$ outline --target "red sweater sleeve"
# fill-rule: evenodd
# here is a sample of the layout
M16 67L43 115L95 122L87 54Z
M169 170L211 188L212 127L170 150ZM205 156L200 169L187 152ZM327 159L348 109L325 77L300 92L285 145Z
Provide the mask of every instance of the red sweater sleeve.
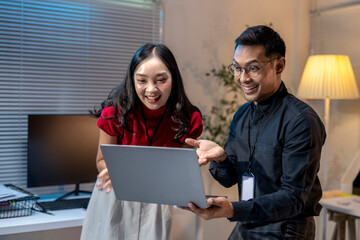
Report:
M117 116L115 118L111 118L113 115L115 111L115 108L113 107L104 107L102 111L101 115L98 120L97 125L98 127L111 136L116 136L121 137L122 133L122 128L119 127L119 122ZM111 119L106 119L106 118L110 118Z
M196 139L202 134L203 128L203 124L202 120L201 115L198 111L194 111L192 114L191 119L191 123L190 121L191 126L190 131L181 138L180 141L182 143L184 142L186 138L191 138Z

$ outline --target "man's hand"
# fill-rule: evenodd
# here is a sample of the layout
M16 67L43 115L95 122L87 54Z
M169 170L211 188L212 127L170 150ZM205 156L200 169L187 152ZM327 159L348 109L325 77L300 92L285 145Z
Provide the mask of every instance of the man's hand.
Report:
M106 193L110 193L110 192L112 188L112 184L109 176L108 169L106 168L102 170L98 175L99 180L97 184L97 187L102 191L106 189Z
M197 140L189 138L185 138L185 143L189 145L197 148L196 152L198 157L199 165L205 165L210 162L212 161L221 162L225 160L227 156L224 150L224 149L214 142L207 140Z
M219 197L215 198L208 198L206 203L210 206L206 209L203 209L199 208L195 205L193 203L189 203L189 207L181 207L182 209L189 210L206 220L209 220L215 218L220 218L224 217L228 218L232 218L234 213L233 207L231 203L229 202L227 198L223 197Z

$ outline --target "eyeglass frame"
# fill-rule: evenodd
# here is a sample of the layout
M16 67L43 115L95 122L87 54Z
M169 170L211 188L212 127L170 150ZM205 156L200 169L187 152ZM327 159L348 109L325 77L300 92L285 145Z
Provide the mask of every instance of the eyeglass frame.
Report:
M245 73L251 77L254 78L258 76L260 71L264 66L273 61L276 59L280 59L281 57L282 56L277 56L267 61L263 61L265 62L260 68L259 66L255 73L258 74L255 76L251 75L250 72L249 67L251 67L252 66L246 67L240 67L239 65L232 63L227 67L230 73L235 77L239 77L244 71L245 69ZM235 75L235 71L232 71L231 68L233 67L236 66L240 68L239 75Z

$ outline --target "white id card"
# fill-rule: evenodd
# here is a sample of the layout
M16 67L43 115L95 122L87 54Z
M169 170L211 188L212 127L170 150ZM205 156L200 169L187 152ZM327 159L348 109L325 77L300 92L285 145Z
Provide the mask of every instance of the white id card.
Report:
M254 191L255 179L254 175L250 172L250 173L247 172L242 175L242 181L241 196L241 200L247 201L248 200L254 198Z

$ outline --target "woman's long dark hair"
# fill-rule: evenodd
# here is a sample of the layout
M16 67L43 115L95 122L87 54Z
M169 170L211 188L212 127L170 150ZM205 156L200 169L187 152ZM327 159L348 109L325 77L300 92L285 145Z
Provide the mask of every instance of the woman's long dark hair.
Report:
M185 92L185 91L181 75L174 56L170 50L164 44L145 44L137 50L130 63L124 80L120 85L113 89L106 100L101 105L101 109L90 111L91 114L99 118L104 107L111 106L115 106L115 112L112 118L116 116L120 110L119 119L120 125L127 131L132 131L128 126L129 114L134 113L141 102L135 91L134 80L134 72L138 65L145 60L151 57L158 57L166 66L170 72L172 77L172 86L171 93L167 102L171 115L172 120L179 125L177 132L173 140L177 142L182 137L190 130L190 124L191 116L194 111L201 112L198 108L191 104Z

